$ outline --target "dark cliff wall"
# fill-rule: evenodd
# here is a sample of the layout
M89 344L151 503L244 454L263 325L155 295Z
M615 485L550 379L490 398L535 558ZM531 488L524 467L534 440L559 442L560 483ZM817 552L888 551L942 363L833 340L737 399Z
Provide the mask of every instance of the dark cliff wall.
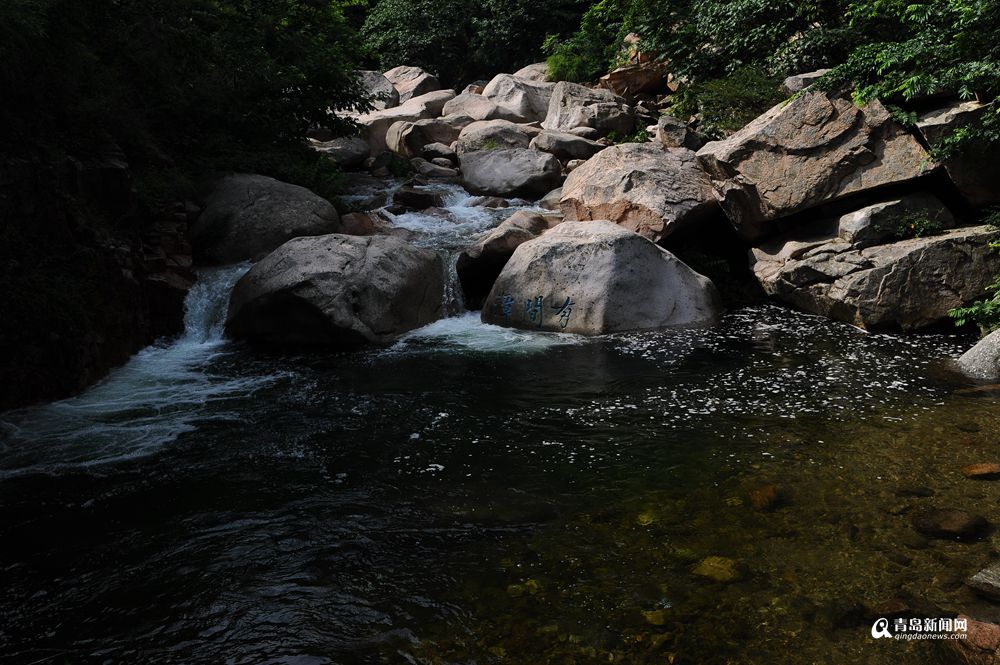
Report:
M140 206L134 193L131 173L120 151L113 149L85 158L41 156L30 158L0 157L0 410L70 396L93 384L157 337L178 333L182 327L184 297L194 278L190 271L190 249L185 238L190 213L182 207L152 211Z

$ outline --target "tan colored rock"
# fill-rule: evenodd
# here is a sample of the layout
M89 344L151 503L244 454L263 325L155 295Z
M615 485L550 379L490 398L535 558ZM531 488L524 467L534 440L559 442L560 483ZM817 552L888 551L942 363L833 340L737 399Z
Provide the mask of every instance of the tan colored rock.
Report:
M633 96L641 94L652 94L666 90L667 74L660 63L642 63L615 69L600 79L601 86L620 96Z
M965 615L959 615L958 618L963 620L968 624L964 639L952 639L946 641L945 646L957 659L957 663L963 665L1000 665L1000 625L993 623L974 620Z
M961 472L967 478L981 480L994 480L1000 477L1000 464L993 462L981 463L972 464L962 468Z
M536 81L500 73L486 85L483 91L483 97L496 105L517 122L542 122L546 117L555 84L542 81Z
M413 98L396 107L363 115L356 118L357 122L363 127L368 140L372 155L378 155L386 151L386 135L389 129L394 123L402 121L411 122L416 122L420 120L435 118L440 115L445 104L455 96L453 91L448 90L432 92L422 96Z
M384 77L389 81L398 92L400 105L413 98L432 92L440 90L441 86L437 78L417 67L405 66L399 66L384 73Z
M935 168L920 143L896 124L880 102L874 101L863 108L856 107L849 98L821 92L812 92L778 105L729 138L707 144L697 154L712 178L724 209L739 231L749 239L758 239L775 231L773 220L789 216L849 195L915 179Z
M656 242L718 210L718 206L709 178L702 170L693 152L685 149L665 149L654 143L617 145L605 149L571 172L564 183L561 208L567 220L586 220L609 219Z
M832 232L825 236L806 237L807 228L790 237L775 240L752 250L753 271L765 292L799 308L874 330L919 330L950 320L948 310L968 304L983 295L994 275L1000 272L1000 258L988 245L998 234L988 226L955 229L936 236L911 239L858 250Z
M537 238L519 245L496 281L485 304L482 315L483 322L523 329L593 335L676 326L704 325L713 322L719 313L718 295L710 281L692 270L673 255L644 238L609 221L565 222Z
M448 145L457 140L461 131L441 119L423 119L415 122L403 121L393 123L386 132L386 145L388 150L403 157L410 158L421 156L425 146L433 144L441 144Z

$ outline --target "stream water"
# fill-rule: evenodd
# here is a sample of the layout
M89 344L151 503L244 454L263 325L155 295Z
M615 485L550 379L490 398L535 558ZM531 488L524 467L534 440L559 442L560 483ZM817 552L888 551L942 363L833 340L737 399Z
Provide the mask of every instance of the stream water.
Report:
M185 335L148 349L81 397L0 416L0 661L15 663L649 663L949 663L941 643L872 640L867 608L903 604L922 617L961 612L1000 618L962 584L994 556L994 543L925 542L909 527L912 511L929 506L966 508L997 522L1000 484L965 480L961 466L998 458L1000 393L961 378L948 361L971 343L962 337L878 335L770 305L732 311L714 328L590 338L520 332L483 325L476 314L461 313L410 334L390 348L348 354L272 355L223 339L221 325L229 290L248 266L205 270L189 297ZM395 219L425 245L450 253L512 213L470 207L463 191L446 189L446 214L407 214ZM736 559L744 575L724 584L691 574L692 565L709 555ZM773 483L783 499L772 511L756 510L750 496Z

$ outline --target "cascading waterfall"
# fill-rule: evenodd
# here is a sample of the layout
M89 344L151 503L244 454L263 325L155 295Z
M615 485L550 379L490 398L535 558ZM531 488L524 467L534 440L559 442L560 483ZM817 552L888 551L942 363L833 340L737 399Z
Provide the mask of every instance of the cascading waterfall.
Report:
M44 406L25 409L7 414L0 437L8 449L0 475L70 466L103 464L150 453L194 428L194 423L204 416L205 406L210 402L246 393L267 376L256 379L228 378L214 375L210 369L213 359L226 351L223 329L229 296L235 283L249 268L249 264L199 270L199 280L186 297L184 331L177 339L156 344L145 349L98 384L79 396Z

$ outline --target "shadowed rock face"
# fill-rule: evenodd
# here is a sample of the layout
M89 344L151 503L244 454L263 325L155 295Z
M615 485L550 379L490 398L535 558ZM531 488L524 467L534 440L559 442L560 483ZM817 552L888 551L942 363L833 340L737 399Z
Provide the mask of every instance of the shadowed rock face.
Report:
M358 72L361 83L366 92L372 97L372 106L377 110L382 110L398 106L400 100L398 92L389 80L380 72L367 70L363 70Z
M916 139L897 125L879 102L875 101L860 109L848 99L815 91L775 107L729 138L707 144L697 154L710 175L726 213L744 236L756 240L772 232L773 221L852 194L914 179L935 167L929 163L929 156Z
M666 149L655 143L617 145L605 149L571 172L564 185L560 206L567 220L610 220L657 242L679 229L693 223L718 210L718 205L709 178L700 167L694 152L682 148Z
M517 328L591 335L674 326L707 324L715 320L719 309L717 292L708 279L696 273L673 255L644 238L609 221L565 222L538 238L521 244L503 269L485 304L482 315L483 322Z
M268 344L289 345L318 345L342 348L391 343L404 333L432 322L441 316L444 296L444 267L437 252L415 247L404 241L388 236L357 237L333 234L289 241L256 265L239 281L231 297L226 328L234 336Z
M949 176L966 200L974 206L983 207L1000 204L1000 162L993 151L987 150L978 151L974 148L965 150L962 154L945 161L944 166ZM992 105L974 101L959 102L928 113L920 118L917 124L918 129L930 145L934 145L960 128L975 127L980 124L983 116L990 109Z
M340 230L339 216L331 203L305 188L258 175L237 174L225 177L214 183L204 199L204 210L192 228L190 234L196 257L205 263L220 265L255 259L275 249L288 240L300 236L312 236L333 233Z
M870 329L918 330L946 321L949 311L981 296L1000 268L1000 259L988 244L998 235L989 227L982 226L953 230L937 236L918 238L860 249L832 233L777 241L753 250L754 273L767 293L800 308Z
M498 277L518 246L539 236L549 228L549 221L541 215L524 211L519 211L503 222L489 233L459 255L456 266L457 273L462 289L466 307L471 310L480 309Z

